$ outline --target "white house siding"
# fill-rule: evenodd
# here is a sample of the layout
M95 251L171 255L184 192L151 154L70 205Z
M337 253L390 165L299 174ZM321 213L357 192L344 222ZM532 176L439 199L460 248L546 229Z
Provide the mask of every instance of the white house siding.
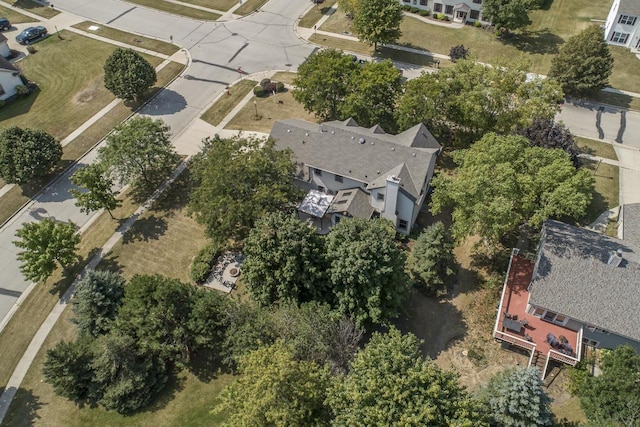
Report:
M400 191L398 195L396 208L398 213L397 216L398 221L396 224L397 228L400 224L400 220L407 221L407 228L404 230L398 228L398 230L408 235L411 231L411 227L414 222L413 220L414 216L414 211L417 212L418 208L415 204L413 200L407 196L404 192Z
M482 0L473 1L473 0L454 1L450 0L399 0L402 5L407 5L425 10L429 10L433 13L443 13L448 16L451 20L459 22L462 21L466 21L473 22L477 20L484 22L486 22L482 15ZM464 4L469 7L472 12L467 13L465 19L461 19L453 13L457 12L456 6L461 4Z
M382 187L380 188L372 189L370 195L370 203L371 205L376 211L381 212L384 210L385 202L385 200L378 200L378 195L381 194L384 196L386 192L386 187Z
M325 170L321 170L321 175L318 175L315 167L309 166L310 170L309 171L310 181L316 188L323 187L325 192L329 192L330 191L334 193L340 190L359 187L359 188L366 189L366 184L346 177L342 177L342 182L336 181L336 174L330 172Z
M13 72L5 71L0 71L0 84L4 92L3 94L1 90L0 100L4 100L16 94L16 86L23 84L20 78L19 74L13 75Z

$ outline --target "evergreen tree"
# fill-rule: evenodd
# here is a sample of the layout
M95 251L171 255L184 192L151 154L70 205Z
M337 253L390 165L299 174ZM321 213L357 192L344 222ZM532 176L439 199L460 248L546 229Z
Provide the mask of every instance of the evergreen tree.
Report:
M428 227L420 234L412 248L409 256L407 260L407 268L410 278L417 282L418 286L430 293L446 293L446 286L450 284L455 274L455 259L453 255L454 243L442 222L438 222Z
M123 277L114 272L89 270L79 283L72 302L74 315L73 321L77 324L81 334L87 334L96 338L108 332L117 314L123 298L125 281Z

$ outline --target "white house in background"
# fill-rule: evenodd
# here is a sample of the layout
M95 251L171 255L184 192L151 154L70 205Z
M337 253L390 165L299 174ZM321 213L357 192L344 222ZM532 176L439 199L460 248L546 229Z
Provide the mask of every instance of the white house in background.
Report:
M20 71L4 57L0 56L0 100L4 100L16 94L16 87L23 84L23 83L20 77Z
M0 56L7 58L11 55L11 51L7 43L7 39L1 32L0 34Z
M343 217L359 217L364 218L383 217L392 221L397 231L406 234L410 232L425 199L434 170L436 158L442 148L426 127L422 123L398 135L386 134L378 124L370 128L362 128L352 119L317 124L297 119L275 121L270 136L275 140L277 149L291 149L296 166L296 184L309 193L298 207L300 216L320 222L321 229L334 225Z
M640 50L640 0L614 0L606 21L604 34L606 42L613 45L628 47L633 50Z
M429 10L433 13L443 13L449 17L453 22L471 22L480 21L487 24L482 15L482 4L483 0L399 0L401 4L419 8L425 10Z

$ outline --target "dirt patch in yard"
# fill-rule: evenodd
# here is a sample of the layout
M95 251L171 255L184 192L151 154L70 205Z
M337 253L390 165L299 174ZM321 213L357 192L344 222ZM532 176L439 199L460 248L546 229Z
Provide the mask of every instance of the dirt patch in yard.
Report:
M103 82L102 78L98 79L95 79L88 83L88 85L80 91L75 94L72 99L73 103L77 105L87 104L91 102L100 91L102 88Z

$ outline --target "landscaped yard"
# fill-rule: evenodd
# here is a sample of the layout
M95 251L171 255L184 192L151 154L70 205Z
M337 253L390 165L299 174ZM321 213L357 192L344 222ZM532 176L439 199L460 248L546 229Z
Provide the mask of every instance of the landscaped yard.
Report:
M172 14L180 15L191 18L202 20L208 20L215 21L222 15L202 10L177 3L172 3L162 0L127 0L128 2L155 9Z
M329 0L322 3L323 4L318 4L314 7L299 21L298 26L305 28L311 28L325 15L329 12L337 0Z
M204 7L211 9L222 11L226 11L230 9L239 2L236 0L184 0L184 2Z
M10 19L9 20L12 24L16 24L30 22L34 22L34 19L28 16L18 12L16 10L2 6L0 6L0 16Z
M179 50L179 47L170 43L130 33L100 24L89 21L85 21L75 25L72 27L113 40L129 44L130 45L160 53L170 56L174 53ZM89 29L93 26L99 27L95 30Z
M619 202L619 168L612 165L584 160L584 167L594 172L595 182L595 189L592 202L588 208L586 217L583 222L585 226L596 220L600 214L607 210L618 206Z
M217 126L246 95L259 83L255 81L246 79L240 81L229 89L230 95L223 95L200 117L205 121L215 126Z
M35 14L47 19L51 18L59 13L59 12L50 7L32 0L4 0L8 3L13 5L18 8L23 9L27 11Z
M604 142L581 137L574 137L579 148L582 153L593 155L614 160L618 160L617 156L613 147L611 144Z

